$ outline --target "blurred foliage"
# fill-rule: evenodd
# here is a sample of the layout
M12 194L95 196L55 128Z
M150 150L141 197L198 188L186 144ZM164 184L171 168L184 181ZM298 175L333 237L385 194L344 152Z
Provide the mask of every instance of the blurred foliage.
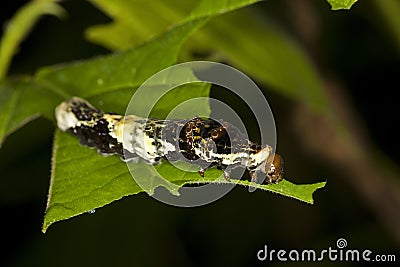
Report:
M2 37L0 45L0 79L4 77L10 64L12 58L18 49L19 45L22 41L29 33L32 28L40 17L46 14L50 14L61 17L64 13L64 11L60 6L55 3L58 0L43 0L39 1L32 1L19 10L17 14L14 17L11 23L7 25L6 30Z
M388 27L392 33L397 43L398 49L400 49L400 21L398 17L400 13L400 2L391 0L392 1L386 1L374 0L374 4L380 11L383 15L383 19L385 20Z

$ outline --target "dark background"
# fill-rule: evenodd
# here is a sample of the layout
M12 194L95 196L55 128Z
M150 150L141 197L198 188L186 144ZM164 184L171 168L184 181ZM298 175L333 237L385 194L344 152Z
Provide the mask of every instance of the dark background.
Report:
M337 238L346 238L349 248L369 249L378 254L396 254L398 262L400 242L377 209L352 183L352 173L341 165L308 149L301 141L301 136L296 129L295 115L301 107L295 102L267 89L270 104L275 116L278 130L278 151L284 156L287 176L296 177L297 183L311 183L328 180L326 187L314 193L315 205L310 205L269 193L257 191L250 194L246 188L237 187L217 202L198 208L177 208L160 203L143 193L125 198L98 210L93 214L83 215L52 225L45 235L40 232L46 204L50 173L51 150L54 126L51 122L41 119L32 122L8 138L0 151L0 207L3 247L0 260L1 266L134 266L237 266L268 265L272 263L258 261L255 253L265 245L272 249L324 249L335 246ZM332 12L326 1L304 1L315 7L320 24L318 38L310 41L293 22L293 7L290 1L268 1L259 5L266 15L273 17L311 54L317 66L335 84L339 84L341 99L354 118L378 157L391 160L387 166L392 166L397 185L399 181L397 169L400 156L400 143L398 139L398 100L395 96L400 68L399 46L387 28L381 14L374 8L372 1L364 0L356 4L351 11ZM83 31L89 26L110 20L85 1L64 1L63 5L70 15L64 21L48 16L43 17L22 45L11 66L10 75L32 74L41 66L89 58L110 52L83 39ZM3 25L25 1L2 1L0 17ZM352 266L358 263L334 262L325 265ZM307 127L310 135L317 130L313 127ZM386 202L392 206L400 212L396 203ZM213 90L212 96L218 97L220 92ZM395 219L394 227L400 228ZM273 262L277 266L285 263Z

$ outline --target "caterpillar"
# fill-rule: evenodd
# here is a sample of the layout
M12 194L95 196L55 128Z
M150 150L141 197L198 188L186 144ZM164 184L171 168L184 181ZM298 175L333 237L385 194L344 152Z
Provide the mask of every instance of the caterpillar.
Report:
M234 168L243 167L248 170L252 181L257 181L257 174L262 173L266 176L264 183L277 183L282 180L283 172L283 159L277 154L272 153L272 147L268 145L262 146L249 140L234 126L227 122L201 118L197 117L187 120L172 119L168 120L145 118L133 115L122 116L118 114L106 113L96 108L82 98L74 97L56 106L55 113L58 128L65 132L71 133L79 138L81 144L97 149L101 155L117 154L124 161L137 161L141 159L150 164L159 164L163 158L169 161L185 160L199 166L198 172L202 177L208 168L216 167L224 172L225 179L230 180L230 173Z

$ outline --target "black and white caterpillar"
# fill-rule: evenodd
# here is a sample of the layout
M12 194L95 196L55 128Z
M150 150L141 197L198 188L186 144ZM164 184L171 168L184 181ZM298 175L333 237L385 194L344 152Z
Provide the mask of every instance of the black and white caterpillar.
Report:
M96 148L101 155L118 154L123 161L133 161L141 159L151 164L158 164L163 158L172 161L184 159L199 166L199 174L203 176L207 168L216 167L224 171L224 177L229 180L232 169L239 167L244 167L248 169L252 181L257 181L257 174L262 172L266 176L265 183L277 183L282 180L283 170L283 162L280 156L272 153L272 147L267 145L263 147L247 139L237 128L226 122L200 118L196 117L189 120L166 120L143 118L133 115L124 116L116 114L105 113L94 107L86 101L76 96L58 105L55 111L58 127L62 130L76 135L84 146Z

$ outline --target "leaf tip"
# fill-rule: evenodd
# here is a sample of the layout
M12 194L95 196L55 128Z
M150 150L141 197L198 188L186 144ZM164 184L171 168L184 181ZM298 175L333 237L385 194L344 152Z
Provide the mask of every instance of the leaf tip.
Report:
M315 184L315 187L313 192L312 193L311 198L309 204L313 205L314 203L314 193L319 189L320 189L324 188L327 182L327 180L323 181L325 182L320 182Z
M45 217L42 227L41 232L44 234L46 234L46 232L48 228L53 222L50 222L46 220L46 219Z
M335 11L338 10L347 10L351 9L351 7L359 0L328 0L329 4L331 5L331 9Z

